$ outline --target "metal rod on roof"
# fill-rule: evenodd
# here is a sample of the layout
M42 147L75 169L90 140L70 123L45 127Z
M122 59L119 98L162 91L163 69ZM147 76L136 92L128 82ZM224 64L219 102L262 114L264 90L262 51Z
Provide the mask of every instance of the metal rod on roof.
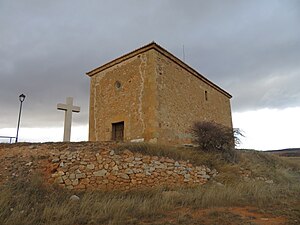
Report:
M185 62L185 52L184 43L183 46L183 62Z

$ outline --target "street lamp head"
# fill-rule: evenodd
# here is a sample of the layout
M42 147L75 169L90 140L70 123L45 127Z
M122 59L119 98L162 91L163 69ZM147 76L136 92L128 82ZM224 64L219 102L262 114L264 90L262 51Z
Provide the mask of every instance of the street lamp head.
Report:
M26 96L23 94L22 93L19 97L20 102L23 102L24 101Z
M24 94L20 94L22 95L19 95L20 104L20 108L18 122L17 129L16 140L16 144L18 141L18 136L20 123L21 113L22 107L22 103L25 99L26 96Z

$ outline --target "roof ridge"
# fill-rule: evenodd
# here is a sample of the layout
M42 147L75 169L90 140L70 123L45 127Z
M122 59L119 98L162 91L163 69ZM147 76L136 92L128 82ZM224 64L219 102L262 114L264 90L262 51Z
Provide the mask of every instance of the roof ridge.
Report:
M214 83L205 77L186 63L181 60L177 57L164 48L162 47L154 41L151 42L143 46L123 55L113 60L106 63L101 66L94 69L86 73L87 75L91 77L97 73L123 61L124 61L137 55L147 51L151 49L155 49L166 57L168 58L179 65L183 68L187 70L195 76L197 77L212 87L221 92L225 95L230 98L232 97L230 94Z

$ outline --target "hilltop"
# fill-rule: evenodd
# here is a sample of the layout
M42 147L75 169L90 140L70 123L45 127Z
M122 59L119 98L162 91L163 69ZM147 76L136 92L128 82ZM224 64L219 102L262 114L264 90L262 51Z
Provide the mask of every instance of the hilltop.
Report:
M173 147L143 144L121 144L110 142L81 142L77 143L38 143L0 144L0 219L3 225L10 224L55 224L59 225L72 224L202 224L299 224L300 218L300 166L298 162L287 158L262 152L247 150L238 150L236 163L231 163L226 155L218 153L206 153L190 147ZM70 179L72 168L80 171L71 182L75 182L74 189L69 189L67 184ZM102 187L102 181L107 180L105 187L110 189L99 189L97 185L93 185L92 179ZM112 190L116 184L122 187L137 187L132 189L128 188ZM71 201L70 197L75 194L79 197L79 201ZM75 188L82 183L86 189ZM111 183L109 179L115 179L117 183Z
M300 157L300 148L287 148L289 149L273 150L266 151L264 152L275 154L277 154L281 156L288 157Z

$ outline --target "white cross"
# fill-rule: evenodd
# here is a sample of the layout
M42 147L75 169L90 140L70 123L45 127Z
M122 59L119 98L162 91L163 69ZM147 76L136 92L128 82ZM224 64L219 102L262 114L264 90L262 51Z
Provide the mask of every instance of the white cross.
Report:
M66 104L62 104L62 103L57 104L57 109L60 110L64 110L65 112L64 130L64 136L63 140L64 142L68 142L70 141L71 131L72 116L72 112L76 112L76 113L80 112L80 107L76 106L73 106L73 98L71 97L67 97L66 100Z

